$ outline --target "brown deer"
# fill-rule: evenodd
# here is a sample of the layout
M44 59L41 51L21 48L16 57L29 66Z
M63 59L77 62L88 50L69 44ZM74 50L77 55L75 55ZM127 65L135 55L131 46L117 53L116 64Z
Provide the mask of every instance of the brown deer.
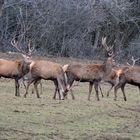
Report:
M132 65L127 62L127 65L126 65L119 67L113 68L111 72L106 78L104 81L105 82L112 84L111 85L111 87L107 93L107 96L108 98L111 91L119 81L120 74L121 76L122 74L125 70L129 69L129 67L134 67L135 63L135 62L139 60L139 58L135 59L134 59L133 55L131 59L133 63L132 64ZM123 86L122 88L121 86L122 94L124 91Z
M67 88L69 91L74 81L85 82L89 82L89 91L88 100L90 100L90 97L93 85L94 83L94 86L96 93L97 100L99 100L98 90L99 84L101 81L103 79L111 72L112 68L113 64L114 66L114 61L113 57L114 57L113 53L112 48L109 48L106 43L106 38L102 38L102 45L105 49L108 55L108 57L105 63L103 64L69 64L65 72L66 72L67 78L67 84L68 84Z
M19 79L20 79L29 72L29 67L30 63L25 62L27 61L21 60L10 60L0 59L0 77L9 78L14 79L15 81L15 96L20 96L19 89Z
M69 90L73 100L75 99L75 97L73 93L72 87L78 86L80 81L78 81L78 83L74 85L72 85L72 86ZM70 64L66 64L62 67L66 78L65 78L67 82L67 77L66 73L67 69ZM104 97L100 84L99 87L102 97ZM56 99L56 93L58 92L55 92L53 98L54 99Z
M35 52L35 48L33 45L31 48L31 43L30 39L29 42L27 46L27 52L24 51L21 47L21 45L19 41L18 42L19 39L15 37L11 40L11 45L17 49L18 53L20 53L22 56L25 62L26 60L27 63L31 63L30 64L33 62L32 58L33 54ZM20 85L22 83L24 86L26 90L26 86L25 81L29 82L28 81L28 80L30 77L29 78L30 74L30 72L31 71L29 70L28 74L27 72L26 75L25 75L19 79L19 83ZM38 86L40 83L41 95L42 93L42 85L41 81L42 80L38 81ZM34 89L36 88L33 88L32 91L32 93L34 93ZM32 69L31 68L31 65L28 67L30 68L28 69Z
M31 79L30 77L26 90L26 94L25 92L24 97L26 97L28 93L29 86L34 82L34 85L38 99L40 97L38 91L37 87L38 83L38 81L42 79L47 80L52 80L54 82L55 86L55 92L59 91L58 92L60 93L60 98L63 99L64 99L65 94L67 90L66 87L66 82L63 69L62 69L61 65L56 63L44 60L35 60L37 61L33 61L31 69Z
M108 98L111 91L118 82L119 81L119 77L122 72L122 69L118 68L113 68L111 72L104 80L104 82L106 82L110 84L111 84L111 88L109 89L107 93L107 96Z
M130 84L136 86L140 89L140 67L138 66L134 66L136 61L139 59L136 59L135 61L134 57L132 57L133 65L128 67L129 68L124 69L120 75L119 77L119 81L118 83L114 88L114 96L115 94L114 100L117 100L117 91L120 87L121 88L123 89L123 93L124 101L127 101L126 96L124 90L124 88L126 84Z

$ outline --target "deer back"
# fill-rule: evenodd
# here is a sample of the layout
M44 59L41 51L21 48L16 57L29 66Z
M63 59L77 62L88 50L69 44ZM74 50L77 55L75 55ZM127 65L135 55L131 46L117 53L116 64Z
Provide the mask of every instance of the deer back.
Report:
M137 67L135 66L133 67L132 67L128 69L124 72L126 79L131 82L132 81L140 84L140 68L138 65Z
M10 78L17 77L21 77L23 72L24 62L21 60L8 60L0 59L0 75L4 77ZM25 69L24 67L24 71L26 69L27 71L27 67Z
M53 62L42 60L37 60L32 63L34 63L31 69L32 74L35 76L41 77L45 79L51 78L55 78L59 76L63 71L62 67L60 67L62 66L58 64Z

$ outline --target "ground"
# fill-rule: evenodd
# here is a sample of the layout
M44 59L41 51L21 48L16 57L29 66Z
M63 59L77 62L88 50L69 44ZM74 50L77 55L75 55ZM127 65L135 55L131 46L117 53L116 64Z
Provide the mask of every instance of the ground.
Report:
M54 91L54 86L52 82L48 81L43 81L43 93L40 99L36 98L36 94L31 94L31 90L26 99L22 96L25 92L24 86L20 88L21 97L14 97L14 81L9 79L2 78L0 81L0 140L140 140L140 94L138 88L133 86L127 85L125 89L128 101L124 101L121 91L118 92L118 100L114 102L113 97L113 91L107 99L106 95L107 91L111 85L103 84L102 87L105 96L103 99L100 95L100 101L96 101L95 93L94 89L91 96L91 101L87 101L88 93L88 83L80 83L79 86L75 86L73 90L76 99L72 100L70 94L67 99L63 101L55 100L52 99Z

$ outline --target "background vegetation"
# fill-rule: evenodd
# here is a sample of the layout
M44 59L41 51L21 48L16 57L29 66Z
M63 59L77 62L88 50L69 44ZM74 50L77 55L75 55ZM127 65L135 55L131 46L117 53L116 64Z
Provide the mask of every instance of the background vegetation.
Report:
M140 1L138 0L1 0L0 3L0 50L5 52L10 51L14 51L10 45L10 39L15 35L21 35L24 46L28 40L31 39L37 50L36 54L47 55L74 57L85 57L94 58L98 59L102 55L100 46L101 36L107 36L107 41L111 46L114 45L114 51L118 52L118 59L123 59L127 57L131 57L133 55L137 57L140 55Z

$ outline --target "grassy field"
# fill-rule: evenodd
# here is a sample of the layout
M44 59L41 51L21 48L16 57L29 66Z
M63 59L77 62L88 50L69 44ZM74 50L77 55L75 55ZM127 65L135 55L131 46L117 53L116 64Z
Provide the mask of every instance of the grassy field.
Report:
M74 88L75 100L72 100L70 94L67 100L61 101L52 99L54 91L54 86L52 82L48 81L43 81L43 94L40 99L37 99L35 94L28 94L26 99L23 96L25 90L23 87L20 89L21 97L14 97L14 80L6 79L2 78L0 81L0 140L140 140L140 95L139 91L136 87L132 86L127 86L126 88L127 102L123 101L122 93L119 90L118 95L118 100L116 101L113 100L113 91L109 98L106 97L106 93L110 86L106 84L102 86L105 97L102 99L100 95L100 101L96 101L95 92L94 89L91 96L91 101L87 101L88 91L88 83L80 83L80 85ZM52 61L64 63L68 63L71 61L83 62L83 60L64 59L48 58ZM0 53L1 58L13 58L13 56L8 55ZM14 55L14 59L19 57ZM84 60L85 63L90 61Z
M105 97L98 101L96 100L94 90L91 97L91 101L87 101L88 85L87 83L81 84L77 87L74 88L74 91L76 99L72 100L70 94L67 100L61 101L52 99L54 90L54 86L52 82L47 81L43 81L43 94L40 99L37 99L35 94L28 94L27 98L22 98L25 91L24 88L21 88L21 97L14 97L14 81L7 79L1 79L0 90L0 140L64 140L140 140L140 95L139 90L135 87L129 86L128 85L126 89L128 101L127 102L123 101L122 95L119 90L118 97L118 101L113 101L113 92L109 98ZM109 87L108 85L103 85L103 90L105 95Z

